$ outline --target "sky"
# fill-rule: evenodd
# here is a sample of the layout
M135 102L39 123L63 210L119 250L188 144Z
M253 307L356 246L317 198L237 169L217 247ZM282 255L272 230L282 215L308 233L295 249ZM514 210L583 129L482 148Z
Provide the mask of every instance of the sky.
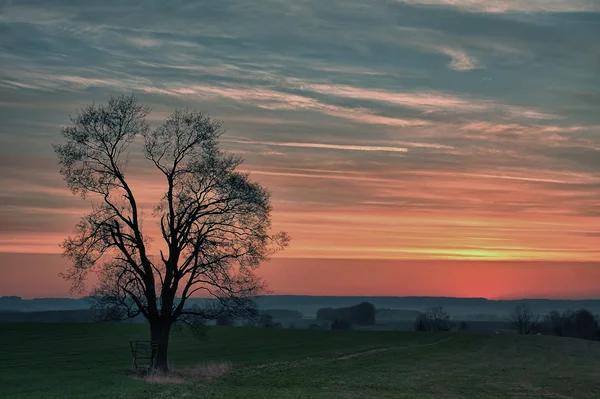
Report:
M0 274L0 295L69 296L68 286L57 274L68 266L58 245L72 232L77 219L89 210L89 203L71 194L61 178L51 144L62 142L60 131L77 109L93 102L106 103L110 94L134 93L140 102L152 107L148 122L156 127L176 108L200 109L225 122L221 146L246 158L242 169L272 191L274 230L285 230L293 237L290 247L260 269L273 292L281 294L477 296L491 298L528 297L600 298L600 2L596 0L296 0L50 1L0 0ZM134 163L129 174L148 214L162 190L148 164Z

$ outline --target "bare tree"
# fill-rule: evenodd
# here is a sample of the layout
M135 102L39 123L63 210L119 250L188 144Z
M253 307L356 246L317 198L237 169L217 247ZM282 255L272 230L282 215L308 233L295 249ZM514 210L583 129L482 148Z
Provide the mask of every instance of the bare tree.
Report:
M449 331L453 328L454 324L451 319L442 306L435 306L427 309L425 313L420 313L417 317L412 328L416 331L425 331L436 332Z
M524 303L517 305L515 309L511 315L511 324L518 334L527 335L533 332L540 324L540 320L539 315L533 313L528 305Z
M254 297L264 291L265 285L252 271L277 251L286 247L290 241L286 233L270 234L270 193L257 183L251 181L248 174L235 171L243 160L219 149L218 139L222 133L221 123L198 111L177 110L158 128L151 130L145 119L150 109L138 104L132 96L110 97L107 105L90 105L79 111L71 120L72 124L61 131L67 143L54 146L61 167L60 171L72 192L85 198L90 194L96 199L90 212L76 225L76 234L63 242L64 255L72 261L72 266L63 276L72 282L74 290L83 290L83 283L89 272L97 272L100 282L91 295L96 299L95 307L103 316L114 319L124 319L142 315L149 321L151 340L160 342L153 358L153 368L167 371L169 335L174 324L179 322L195 327L202 326L205 319L214 319L224 312L234 316L256 313ZM143 228L143 215L140 201L126 177L126 167L133 152L130 148L141 142L145 160L157 170L164 187L164 195L153 211L162 239L152 254L149 246L152 241ZM214 299L205 306L186 307L186 300L199 292Z
M434 306L436 307L431 307L426 311L425 316L430 328L430 331L440 332L443 331L449 331L453 328L453 323L449 315L445 311L442 306Z

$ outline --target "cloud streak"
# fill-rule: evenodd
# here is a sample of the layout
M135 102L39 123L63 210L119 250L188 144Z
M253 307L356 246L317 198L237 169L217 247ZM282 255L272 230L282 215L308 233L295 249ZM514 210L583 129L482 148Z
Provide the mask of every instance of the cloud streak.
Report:
M397 1L409 4L455 7L465 11L474 12L499 13L517 13L521 12L530 13L560 13L583 12L600 12L600 5L593 0L501 0L497 1L475 0L395 0Z
M352 151L365 151L370 152L374 151L381 152L398 152L403 153L408 152L408 148L398 147L378 146L356 145L329 144L321 143L274 142L262 142L240 141L229 141L242 144L257 144L270 146L287 147L302 148L325 149Z

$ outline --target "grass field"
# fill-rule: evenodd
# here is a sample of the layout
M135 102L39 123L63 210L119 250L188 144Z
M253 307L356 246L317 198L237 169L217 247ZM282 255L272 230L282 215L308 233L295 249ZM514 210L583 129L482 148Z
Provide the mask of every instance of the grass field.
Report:
M461 333L439 334L383 331L323 331L212 327L205 340L199 341L183 332L174 334L171 349L171 362L175 371L194 365L229 362L229 375L210 381L187 381L174 384L153 384L132 378L123 372L130 367L129 339L147 339L146 325L136 324L0 324L0 398L136 398L373 398L600 398L600 343L571 339L540 336L484 335Z

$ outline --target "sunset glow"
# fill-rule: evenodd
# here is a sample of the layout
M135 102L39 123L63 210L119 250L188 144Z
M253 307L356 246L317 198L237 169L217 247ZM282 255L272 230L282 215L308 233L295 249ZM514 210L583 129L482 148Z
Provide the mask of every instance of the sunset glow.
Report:
M139 102L153 108L148 120L155 127L176 108L198 108L225 122L221 146L246 158L241 168L272 192L274 231L286 230L292 238L290 247L260 269L272 292L282 294L355 295L428 295L500 298L531 297L600 297L600 50L600 8L593 2L569 0L535 1L502 1L418 0L378 1L305 2L261 0L248 5L241 1L184 2L188 6L169 11L151 0L147 7L130 0L96 5L45 2L34 5L11 2L0 14L0 46L0 266L0 295L69 296L68 285L57 274L68 266L58 247L92 203L71 194L61 178L51 144L61 142L60 131L77 109L92 102L105 103L109 93L135 93ZM166 186L140 152L134 153L127 171L144 210L146 236L154 238L152 251L160 249L160 233L151 213Z

